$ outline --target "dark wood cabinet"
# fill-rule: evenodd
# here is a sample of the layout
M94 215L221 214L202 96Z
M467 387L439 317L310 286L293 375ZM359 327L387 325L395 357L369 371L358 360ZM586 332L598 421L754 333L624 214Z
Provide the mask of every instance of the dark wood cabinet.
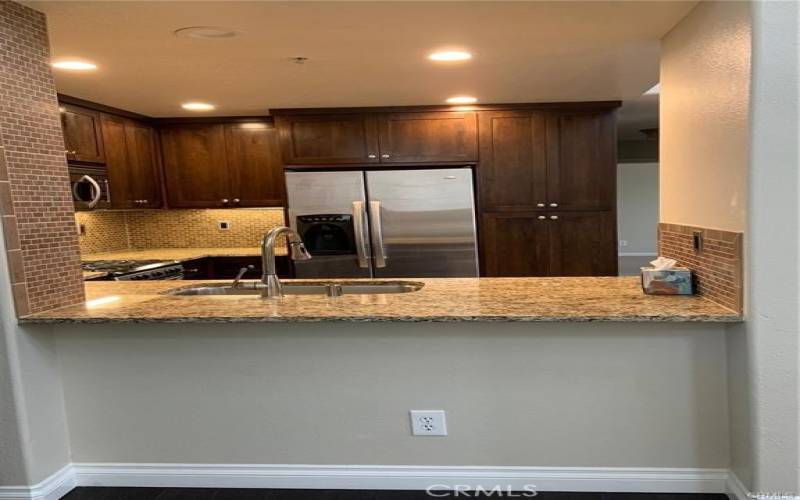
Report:
M488 111L480 113L479 139L480 147L480 161L478 172L481 206L483 210L491 211L496 210L525 211L545 209L547 201L546 185L547 177L546 116L545 112L529 111Z
M548 163L547 176L547 206L565 210L612 210L616 204L616 119L613 111L568 111L551 113L548 117L547 130Z
M613 276L617 274L616 235L616 220L613 212L509 212L505 213L484 213L482 219L482 254L484 275L502 277L545 276Z
M59 109L65 145L65 151L68 161L104 164L105 160L104 147L101 130L101 114L97 111L69 104L60 104Z
M184 124L166 125L161 128L161 143L169 206L179 208L208 208L270 206L283 206L285 197L283 173L275 129L271 123L261 122L242 122L244 123Z
M547 220L538 218L546 216L539 213L510 212L508 213L484 213L481 219L481 254L483 266L483 275L497 277L549 276L550 272L550 235L550 225Z
M231 175L226 163L225 132L223 124L181 124L161 127L160 133L166 186L169 206L179 208L230 207L231 193Z
M228 124L225 128L225 136L228 168L232 175L232 185L231 192L236 206L249 207L274 206L283 206L285 202L285 183L276 128L272 124L262 123L243 123L241 124Z
M102 138L105 145L106 162L111 193L111 207L116 208L159 208L162 204L161 189L154 129L149 125L131 119L103 113L101 117Z
M253 265L253 269L244 274L243 280L257 280L261 278L262 270L261 256L221 256L219 257L209 257L184 261L184 279L191 280L201 280L234 279L242 268ZM294 275L292 263L288 256L276 256L276 270L279 278L292 278Z
M477 160L477 120L475 112L413 112L409 113L388 113L379 115L380 163L461 162L469 162Z
M279 132L283 163L292 165L326 165L375 163L379 162L377 123L375 115L354 113L348 114L297 115L277 115L275 119Z
M618 265L616 233L616 218L614 212L550 212L546 222L550 227L550 276L615 276L618 272Z

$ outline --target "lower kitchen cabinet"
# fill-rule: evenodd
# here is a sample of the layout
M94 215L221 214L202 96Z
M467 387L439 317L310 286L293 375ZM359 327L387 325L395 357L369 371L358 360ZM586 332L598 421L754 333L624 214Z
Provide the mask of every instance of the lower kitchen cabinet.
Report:
M235 257L221 256L219 257L209 257L184 261L185 274L184 279L195 280L234 279L241 269L252 265L253 269L248 271L244 276L244 280L260 279L262 272L261 256L247 256ZM276 256L276 269L280 278L292 278L294 274L292 265L288 256Z
M614 212L494 212L483 214L481 229L483 275L495 277L548 276L613 276L617 274L616 220Z

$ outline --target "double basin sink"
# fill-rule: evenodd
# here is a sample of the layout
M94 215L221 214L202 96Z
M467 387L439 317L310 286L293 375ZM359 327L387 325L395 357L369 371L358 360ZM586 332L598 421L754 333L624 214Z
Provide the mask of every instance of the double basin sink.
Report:
M419 290L425 285L420 282L404 281L295 281L282 283L282 290L285 295L324 295L333 297L342 295L363 294L393 294L414 292ZM167 294L181 296L200 296L223 295L233 296L248 295L260 296L264 287L259 283L247 282L234 286L230 284L209 284L172 290Z

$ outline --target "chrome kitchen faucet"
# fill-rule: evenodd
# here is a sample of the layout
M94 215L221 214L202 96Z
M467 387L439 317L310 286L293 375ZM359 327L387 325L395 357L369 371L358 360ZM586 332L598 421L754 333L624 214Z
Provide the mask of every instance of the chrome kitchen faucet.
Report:
M283 288L276 271L275 252L275 245L279 236L286 235L291 260L307 260L311 259L311 255L306 248L301 238L295 231L288 227L283 226L273 229L266 233L262 241L262 257L263 275L261 280L264 285L262 292L262 298L279 298L283 297Z

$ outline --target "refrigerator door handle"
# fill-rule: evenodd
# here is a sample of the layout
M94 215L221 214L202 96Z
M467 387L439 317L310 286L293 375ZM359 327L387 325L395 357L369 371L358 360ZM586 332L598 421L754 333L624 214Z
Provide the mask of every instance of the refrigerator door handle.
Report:
M352 210L358 266L361 268L369 268L369 264L367 254L367 250L365 234L364 217L364 202L360 201L352 201Z
M369 201L369 218L372 240L372 246L374 250L375 258L375 268L386 268L386 259L387 259L383 242L381 216L381 206L380 201Z

